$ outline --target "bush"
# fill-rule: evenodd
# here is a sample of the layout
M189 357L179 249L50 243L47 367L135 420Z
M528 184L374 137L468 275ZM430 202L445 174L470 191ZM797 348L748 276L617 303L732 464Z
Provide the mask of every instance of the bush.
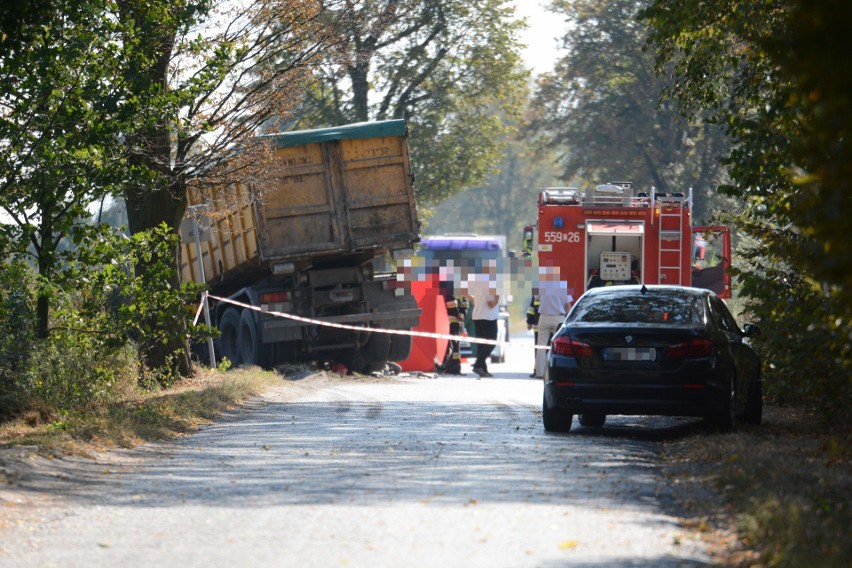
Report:
M16 415L21 411L26 399L26 391L18 381L18 370L26 367L31 346L35 337L35 274L26 264L19 262L13 262L0 265L0 421Z
M181 367L175 361L188 356L189 342L204 339L212 330L203 325L187 326L194 314L193 310L203 286L192 283L175 284L178 278L173 259L178 240L174 232L163 225L155 229L135 234L129 238L107 227L80 229L74 237L81 247L68 256L69 268L65 276L65 288L76 290L78 309L84 318L96 322L106 347L120 346L131 340L136 345L139 355L139 382L145 386L169 386L180 377L175 372ZM166 364L160 368L149 368L147 361L161 359L155 355L165 348L172 349L165 358Z
M31 409L43 417L89 408L121 397L129 385L153 388L170 385L179 378L174 372L179 366L172 362L186 354L179 351L167 354L165 368L151 368L144 362L151 351L175 344L188 346L190 338L205 339L210 330L204 326L186 326L193 314L200 287L194 284L175 286L176 268L172 264L176 235L164 227L128 238L107 227L83 227L74 234L77 248L65 253L63 272L52 282L40 281L32 268L22 261L0 265L0 420L8 420ZM49 338L37 340L35 304L36 289L52 297ZM135 266L144 266L145 270L135 274Z
M791 404L809 409L825 423L843 426L852 422L852 340L852 324L847 310L835 289L775 259L768 259L762 247L743 248L742 255L750 264L750 271L739 273L742 294L747 300L750 316L760 322L763 335L754 340L754 346L760 353L764 364L765 392L782 404Z
M45 405L61 414L71 411L85 409L105 404L119 398L118 393L122 393L126 384L134 381L136 362L132 346L106 351L101 350L102 344L85 334L77 333L55 333L49 339L40 341L33 346L29 365L21 372L20 383L30 399L30 405Z

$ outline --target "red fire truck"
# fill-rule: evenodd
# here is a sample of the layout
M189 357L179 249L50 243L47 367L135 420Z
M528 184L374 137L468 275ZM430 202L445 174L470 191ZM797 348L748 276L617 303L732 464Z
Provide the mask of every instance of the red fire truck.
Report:
M588 288L603 285L635 283L684 285L711 289L723 298L731 298L730 265L730 231L724 226L692 227L692 192L663 194L652 189L648 192L635 191L630 182L614 182L591 187L585 191L574 188L548 188L541 191L538 198L537 240L534 226L525 226L523 253L531 257L535 242L539 265L559 267L561 279L567 281L570 293L577 299Z

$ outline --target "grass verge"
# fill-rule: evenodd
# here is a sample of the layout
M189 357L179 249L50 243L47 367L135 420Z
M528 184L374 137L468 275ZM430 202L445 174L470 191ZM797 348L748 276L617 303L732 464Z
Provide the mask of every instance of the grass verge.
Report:
M255 368L234 370L225 373L204 369L193 378L184 380L173 388L151 392L136 391L113 403L65 414L44 422L32 416L0 426L0 444L37 446L42 455L86 454L90 451L116 447L131 447L143 442L167 439L187 433L207 423L223 411L236 406L250 397L281 383L281 375Z
M808 567L818 568L852 566L852 540L849 533L852 526L850 452L850 433L817 427L815 421L800 410L768 406L765 411L763 424L758 427L741 427L736 433L696 435L666 443L664 452L668 473L682 504L691 516L688 522L703 532L719 564L727 566ZM722 506L707 499L708 491L722 497Z

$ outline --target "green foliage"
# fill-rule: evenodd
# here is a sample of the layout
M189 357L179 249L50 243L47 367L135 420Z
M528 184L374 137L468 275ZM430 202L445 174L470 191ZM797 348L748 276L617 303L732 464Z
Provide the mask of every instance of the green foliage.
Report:
M31 270L24 263L7 263L0 266L0 420L18 413L25 404L26 392L19 380L20 369L25 369L30 359L31 347L35 339L35 279Z
M73 330L63 331L45 340L40 340L29 346L30 358L19 379L21 388L32 398L49 407L64 412L98 406L114 399L115 386L133 376L135 358L132 354L132 346L105 352L97 336Z
M202 325L187 328L186 322L192 318L201 286L191 283L176 288L170 285L174 278L173 248L177 246L177 236L164 226L128 238L106 226L77 228L73 236L78 247L66 252L64 270L50 283L43 282L25 263L7 263L0 270L0 420L12 417L31 407L48 409L47 415L84 409L110 402L126 390L129 382L147 388L165 387L177 380L173 358L181 356L181 352L167 354L164 367L147 366L146 353L177 342L187 349L190 340L202 341L215 331ZM51 333L47 339L36 339L35 308L37 293L48 295L55 306L51 319ZM133 267L144 262L146 269L137 275Z
M434 205L456 192L481 183L499 159L508 130L506 119L518 116L526 90L527 73L521 70L517 34L520 24L513 20L513 9L506 0L424 0L402 3L392 0L357 3L329 10L326 20L340 39L336 54L320 63L314 86L305 95L297 126L307 128L361 121L403 118L410 124L412 163L417 183L418 203Z
M852 398L852 330L849 320L837 315L842 312L838 297L831 288L822 286L791 265L788 258L776 251L767 251L763 243L749 239L738 249L741 265L735 272L738 277L741 296L748 298L748 312L753 319L762 322L763 335L755 339L755 346L760 352L764 362L765 392L782 403L806 404L825 422L837 421L848 424L852 417L848 406ZM795 232L777 231L772 240L796 239Z
M643 14L652 27L651 41L658 49L657 70L673 69L673 81L666 94L686 113L708 113L712 121L724 125L734 147L726 159L732 182L722 188L728 193L746 201L746 207L736 218L741 230L755 240L742 254L749 262L741 267L741 281L751 309L762 318L763 328L779 332L760 344L773 374L779 377L778 390L790 400L820 409L829 418L849 424L852 393L849 383L849 323L852 318L852 228L850 117L850 64L843 37L848 31L848 13L839 2L726 1L712 4L696 0L674 3L656 0Z
M122 164L116 141L123 128L115 112L118 97L115 90L117 47L114 41L115 21L102 16L100 2L58 0L50 13L30 35L25 46L4 55L0 67L0 105L4 110L0 118L0 208L4 213L4 237L13 253L33 255L40 276L49 282L57 268L57 245L80 220L86 217L86 207L92 200L116 190ZM37 310L39 338L46 338L49 316L49 298L40 292Z
M217 366L217 370L222 373L228 371L232 366L231 361L226 357L222 357L220 361Z
M498 163L498 172L490 175L486 184L463 191L442 202L428 218L425 232L430 235L454 232L474 232L480 234L506 235L509 249L521 250L523 226L534 224L537 216L537 199L540 189L554 185L557 174L556 168L548 157L537 156L523 140L511 139L507 145L502 161Z
M655 75L653 50L644 49L649 27L635 17L644 3L631 0L600 2L592 0L557 0L550 3L551 10L572 23L562 39L564 54L551 72L539 77L527 131L531 137L558 154L564 181L574 183L577 178L593 184L619 180L633 181L638 188L648 190L652 185L660 192L686 191L695 187L695 219L709 222L714 212L730 206L714 190L726 177L718 158L727 152L727 142L720 127L683 118L672 103L659 101L666 79Z
M75 290L75 303L73 311L62 311L56 315L58 328L77 329L80 319L95 329L104 349L120 349L131 341L138 347L142 362L139 377L144 384L169 385L176 379L174 361L168 357L181 357L180 351L169 354L161 367L145 368L146 355L167 346L178 344L188 350L188 339L195 333L195 340L204 339L211 330L201 325L188 330L185 323L190 319L202 286L188 281L177 288L170 284L176 280L176 266L173 262L178 236L164 224L155 229L137 233L128 238L106 226L79 229L75 234L75 240L81 247L68 254L68 270L63 277L63 286ZM144 266L144 270L136 271L136 266Z

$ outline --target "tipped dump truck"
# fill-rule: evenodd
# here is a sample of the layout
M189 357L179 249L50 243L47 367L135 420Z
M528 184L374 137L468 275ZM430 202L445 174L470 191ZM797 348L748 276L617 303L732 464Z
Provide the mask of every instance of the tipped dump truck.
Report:
M189 192L188 221L200 222L197 241L191 237L182 243L182 279L207 283L211 294L230 301L211 301L211 324L221 331L215 345L217 358L227 357L232 363L268 367L281 363L314 360L337 362L358 373L382 369L388 361L404 360L410 352L411 336L345 329L323 325L327 323L406 331L417 325L420 311L410 292L386 266L396 266L386 261L395 251L408 250L420 239L406 126L402 119L269 135L265 137L272 147L280 173L260 185L236 183L223 187L192 188ZM307 322L268 313L277 312L314 320Z

